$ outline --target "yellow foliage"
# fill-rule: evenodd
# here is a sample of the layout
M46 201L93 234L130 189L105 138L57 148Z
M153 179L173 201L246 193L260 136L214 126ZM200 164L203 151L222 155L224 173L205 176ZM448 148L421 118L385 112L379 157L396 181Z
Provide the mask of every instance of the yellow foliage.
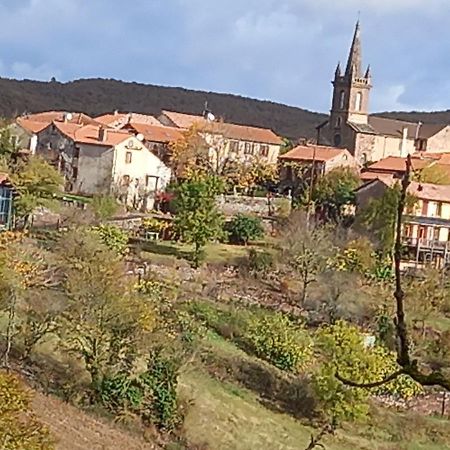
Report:
M49 450L54 449L53 442L46 427L39 423L29 409L31 399L29 395L22 387L18 379L11 374L1 371L0 374L0 441L2 444L2 450Z

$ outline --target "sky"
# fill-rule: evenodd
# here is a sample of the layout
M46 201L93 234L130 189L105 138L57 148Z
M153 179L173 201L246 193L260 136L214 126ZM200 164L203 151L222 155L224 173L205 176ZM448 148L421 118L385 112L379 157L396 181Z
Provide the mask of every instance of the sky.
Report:
M0 0L0 76L9 78L47 80L53 77L63 82L81 78L105 78L236 94L283 103L321 112L329 111L331 92L331 80L338 60L345 64L355 23L359 15L361 22L364 63L371 65L374 86L371 97L371 110L450 110L450 0L127 0Z

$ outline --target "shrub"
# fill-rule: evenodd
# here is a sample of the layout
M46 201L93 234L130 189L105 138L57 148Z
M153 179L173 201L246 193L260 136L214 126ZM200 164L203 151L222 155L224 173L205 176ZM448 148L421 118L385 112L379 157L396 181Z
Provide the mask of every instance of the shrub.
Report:
M39 450L49 450L54 448L52 440L47 429L38 422L29 410L30 403L31 399L21 386L19 381L15 376L2 371L0 374L0 440L3 450L14 450L18 449Z
M249 250L247 264L248 264L248 268L251 272L258 273L266 274L270 270L273 268L275 263L273 254L267 251L259 251L253 248Z
M160 349L151 351L146 371L137 375L132 375L124 372L111 375L103 378L100 388L100 398L104 406L115 414L126 411L134 413L147 423L151 423L162 429L171 430L177 427L182 421L179 413L177 389L178 383L178 374L181 362L176 358L169 355L164 355Z
M127 232L116 226L112 225L107 225L103 224L92 228L93 232L98 235L101 240L108 248L121 255L125 254L128 250L127 246L129 237Z
M117 200L112 196L99 195L95 195L92 199L91 205L90 206L93 212L96 219L100 221L108 220L117 213L119 206Z
M225 226L225 230L228 234L230 243L247 245L249 241L258 239L264 237L264 230L261 219L257 217L240 214L238 214Z
M253 352L259 357L266 360L281 370L296 371L303 369L310 363L312 356L312 343L307 334L303 329L295 324L282 314L278 313L276 314L266 314L262 317L250 320L245 337L246 342Z
M336 371L343 377L357 383L368 383L382 380L397 370L396 354L379 345L367 346L364 342L364 336L358 328L343 321L339 321L332 325L325 326L318 330L316 344L322 355L323 359L322 364L313 378L316 393L322 404L323 411L337 421L358 419L366 415L368 411L368 397L370 393L381 395L391 395L403 398L409 398L421 392L421 387L408 376L403 375L386 384L371 390L346 386L336 378Z

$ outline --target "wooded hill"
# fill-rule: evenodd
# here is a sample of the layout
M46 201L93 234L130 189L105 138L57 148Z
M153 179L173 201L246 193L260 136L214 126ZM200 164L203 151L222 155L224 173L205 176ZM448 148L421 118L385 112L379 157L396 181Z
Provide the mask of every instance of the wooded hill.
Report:
M55 81L43 82L28 80L17 80L0 78L0 115L11 117L27 112L36 112L48 110L63 110L84 112L91 115L96 115L115 110L154 114L158 114L162 109L198 114L202 112L206 100L212 112L228 121L235 123L271 128L279 135L293 139L304 137L314 138L316 136L315 127L326 119L326 115L299 108L268 101L263 101L235 95L191 90L174 87L167 87L126 82L109 79L86 79L63 83ZM446 111L428 113L406 112L381 113L381 115L409 120L436 123L450 123L450 110Z

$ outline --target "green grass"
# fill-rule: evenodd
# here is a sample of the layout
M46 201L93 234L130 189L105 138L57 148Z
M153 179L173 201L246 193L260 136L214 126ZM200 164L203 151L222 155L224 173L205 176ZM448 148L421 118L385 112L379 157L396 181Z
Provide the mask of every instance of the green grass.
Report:
M166 263L173 262L179 259L188 259L192 251L193 246L183 243L168 241L149 241L141 244L142 252L142 256L147 259L157 262ZM251 246L242 246L219 243L211 243L206 246L205 251L205 263L214 264L237 264L239 260L247 255Z

